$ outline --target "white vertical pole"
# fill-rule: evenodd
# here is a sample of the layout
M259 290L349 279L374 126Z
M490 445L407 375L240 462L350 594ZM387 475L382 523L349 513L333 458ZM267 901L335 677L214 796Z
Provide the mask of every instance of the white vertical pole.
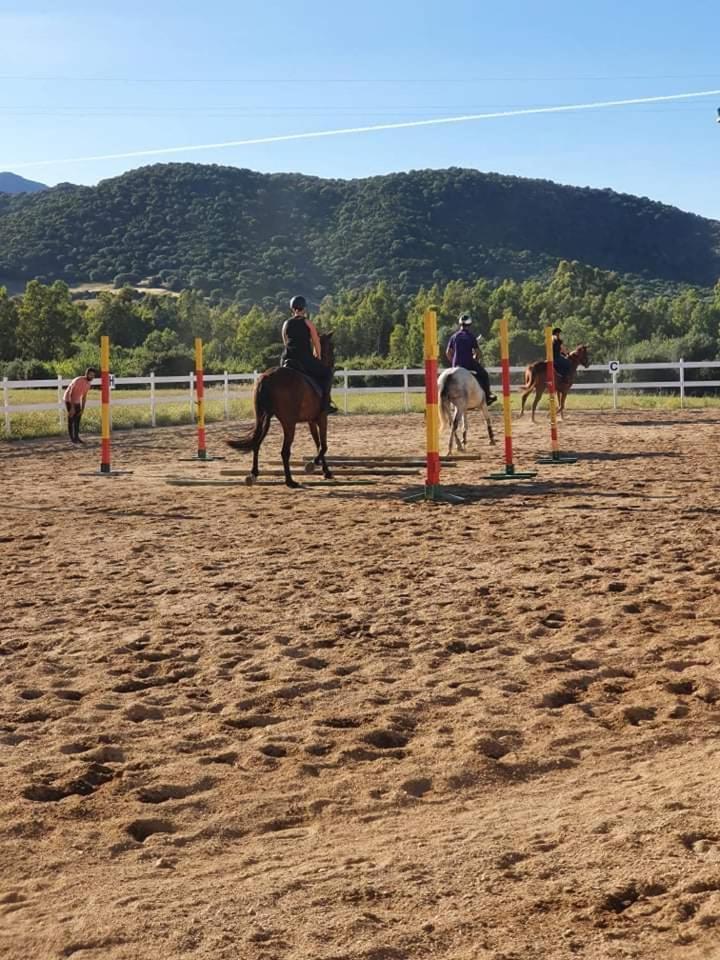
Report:
M409 385L408 370L406 366L403 370L403 389L404 391L403 396L404 412L407 413L409 409Z
M11 425L9 407L9 396L8 379L5 375L3 378L3 401L4 411L5 431L8 437L11 435Z
M618 399L617 376L617 371L613 370L612 373L612 384L613 406L613 410L617 410Z
M348 414L348 401L349 379L347 369L343 369L343 379L344 401L344 413Z
M684 360L683 358L680 358L679 363L679 370L680 392L680 405L681 409L684 408L685 392Z
M58 375L57 391L58 401L58 419L61 432L64 425L64 415L63 417L64 407L62 398L63 394L63 380L61 375Z
M195 423L195 398L194 394L195 384L194 382L195 376L192 370L189 375L189 394L190 404L191 422Z
M224 370L224 380L223 384L224 396L224 418L225 420L229 419L229 383L228 372Z
M155 375L154 371L151 371L150 376L150 401L151 423L151 427L156 427L156 394Z

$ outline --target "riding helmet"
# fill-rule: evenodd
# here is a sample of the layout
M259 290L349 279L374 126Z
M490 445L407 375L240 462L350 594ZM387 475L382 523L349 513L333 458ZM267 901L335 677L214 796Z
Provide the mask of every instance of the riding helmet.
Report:
M469 314L464 314L459 317L459 324L462 326L467 326L472 324L472 319Z
M290 301L290 310L305 310L307 305L304 297L299 295L293 297Z

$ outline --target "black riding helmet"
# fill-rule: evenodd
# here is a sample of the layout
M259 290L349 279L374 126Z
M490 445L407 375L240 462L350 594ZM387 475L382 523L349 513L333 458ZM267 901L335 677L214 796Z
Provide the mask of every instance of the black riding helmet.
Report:
M290 310L306 310L306 306L307 306L305 298L299 295L293 297L290 301Z
M464 314L459 317L458 323L462 326L468 326L472 324L472 319L469 314Z

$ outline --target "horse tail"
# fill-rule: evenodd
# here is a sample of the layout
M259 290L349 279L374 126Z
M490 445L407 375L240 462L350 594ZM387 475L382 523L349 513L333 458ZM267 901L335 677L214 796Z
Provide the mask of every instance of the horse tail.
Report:
M530 364L525 367L524 376L525 379L524 384L524 389L528 390L533 382L534 376L534 365Z
M227 445L234 449L245 452L253 450L262 440L264 435L266 422L272 415L269 386L266 378L260 378L256 385L254 393L254 406L256 421L254 427L241 437L226 441Z
M451 375L449 371L444 371L441 375L439 380L440 394L440 408L441 430L445 428L449 429L452 424L452 416L450 399L448 395L449 387L449 383Z

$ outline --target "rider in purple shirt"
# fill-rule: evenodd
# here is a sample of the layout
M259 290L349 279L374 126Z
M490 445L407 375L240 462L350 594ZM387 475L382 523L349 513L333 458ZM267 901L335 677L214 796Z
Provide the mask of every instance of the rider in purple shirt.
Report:
M494 403L497 397L491 393L489 376L486 370L478 361L479 347L478 340L471 330L472 319L466 313L459 318L460 329L452 335L447 345L446 352L447 361L454 367L462 367L472 372L485 392L488 405Z

